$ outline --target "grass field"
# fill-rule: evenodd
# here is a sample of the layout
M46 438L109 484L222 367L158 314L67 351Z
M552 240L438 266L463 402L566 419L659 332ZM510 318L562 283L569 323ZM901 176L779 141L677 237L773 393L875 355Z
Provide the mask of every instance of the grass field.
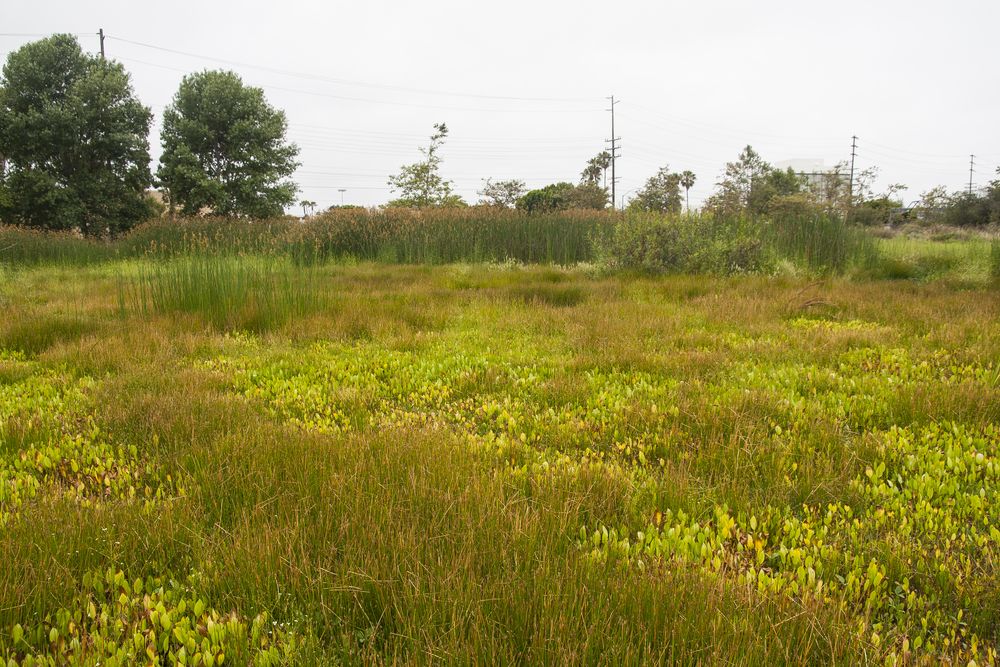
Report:
M880 281L785 276L628 276L588 266L306 264L274 256L190 257L0 268L0 660L20 664L286 664L773 664L993 662L1000 634L1000 294L982 277ZM916 251L895 241L899 257Z

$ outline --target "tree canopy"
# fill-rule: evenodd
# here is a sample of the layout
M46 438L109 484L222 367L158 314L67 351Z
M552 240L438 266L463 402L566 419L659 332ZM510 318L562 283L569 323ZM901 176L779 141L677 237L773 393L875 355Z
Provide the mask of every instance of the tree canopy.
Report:
M419 148L420 152L424 155L424 159L415 163L403 166L398 174L389 177L388 185L401 196L389 202L389 206L420 208L436 206L464 206L468 205L460 197L452 192L453 182L442 177L440 173L441 158L439 152L448 134L448 129L445 123L434 124L434 130L428 146Z
M716 191L705 203L706 208L718 213L729 214L743 213L757 215L768 212L772 206L781 202L783 198L797 195L804 192L806 183L790 168L783 171L775 168L761 157L749 144L741 152L737 160L726 165L723 178L717 185Z
M529 212L539 212L555 210L576 209L604 209L608 201L608 195L606 190L595 183L583 183L576 185L566 182L560 182L529 191L517 201L517 208Z
M480 203L485 205L506 208L511 208L515 207L519 198L525 194L526 190L524 181L515 179L495 181L488 177L484 182L483 189L477 192L481 198Z
M157 175L167 194L171 207L179 207L184 214L196 214L205 210L218 214L262 218L281 214L286 207L294 203L298 188L289 178L298 166L298 147L286 141L287 122L285 113L270 106L260 88L245 85L237 74L227 71L206 71L186 76L165 112L161 137L164 150Z
M93 235L126 229L150 216L151 210L144 193L150 184L148 133L153 114L136 99L128 74L120 64L85 54L74 36L56 35L25 45L8 56L0 85L0 159L5 163L0 172L0 217L4 222L51 229L74 229Z
M665 166L647 180L644 186L629 204L629 209L651 212L672 213L679 213L681 209L681 196L680 192L682 178L681 174L670 172L669 168Z

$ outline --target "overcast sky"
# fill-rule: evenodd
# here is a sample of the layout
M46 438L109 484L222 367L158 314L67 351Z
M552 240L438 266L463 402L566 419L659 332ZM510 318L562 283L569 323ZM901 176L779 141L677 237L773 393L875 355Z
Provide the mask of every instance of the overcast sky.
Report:
M607 96L619 98L616 133L622 138L618 198L638 187L661 166L696 172L692 206L710 193L724 166L749 142L771 163L792 159L824 160L828 166L850 157L851 135L858 135L858 168L879 167L879 184L907 183L906 201L937 184L952 190L968 187L970 153L976 154L975 184L985 185L1000 164L1000 3L996 0L842 0L836 3L793 1L511 1L506 2L353 0L349 2L175 0L167 2L5 0L0 7L0 56L41 34L76 32L85 50L98 51L97 28L107 32L106 51L130 70L138 95L156 114L151 143L154 160L159 156L160 117L184 73L215 67L235 70L288 114L290 138L302 148L297 179L304 197L325 206L339 202L374 205L390 198L386 177L417 157L435 122L446 122L451 133L443 152L443 173L471 203L484 178L521 178L532 188L560 180L577 181L587 159L602 150L611 135Z

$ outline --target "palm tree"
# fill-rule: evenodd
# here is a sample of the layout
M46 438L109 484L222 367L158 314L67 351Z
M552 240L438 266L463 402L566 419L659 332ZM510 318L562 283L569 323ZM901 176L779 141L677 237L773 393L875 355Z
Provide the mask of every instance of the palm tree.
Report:
M597 184L603 172L604 175L604 185L606 188L606 172L611 162L611 155L607 151L603 151L588 161L587 166L582 173L581 178L583 182L588 183Z
M689 170L686 170L680 174L680 184L685 190L685 199L687 212L690 213L689 195L689 190L695 183L696 179L696 175Z
M317 205L316 202L308 200L303 200L299 203L303 210L303 217L307 217L308 213L307 211L313 211Z

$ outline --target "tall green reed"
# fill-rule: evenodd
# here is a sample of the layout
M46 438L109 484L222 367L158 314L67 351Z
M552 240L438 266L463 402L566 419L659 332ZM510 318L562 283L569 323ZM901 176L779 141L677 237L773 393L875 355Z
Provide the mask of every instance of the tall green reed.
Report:
M49 232L17 227L8 227L0 226L0 264L30 266L48 263L71 265L82 265L106 261L116 256L116 247L93 239L84 238L69 232Z
M853 267L869 267L878 262L879 252L874 238L862 228L848 223L838 216L823 214L804 214L779 216L761 223L762 239L780 258L820 272L841 272Z
M991 242L990 263L990 276L995 281L1000 282L1000 239L995 239Z
M197 314L218 330L266 331L294 319L318 311L323 305L316 270L296 266L284 259L259 255L229 256L205 254L190 254L167 260L140 263L133 275L121 274L119 278L119 302L122 313L136 312L142 314L183 312Z
M96 241L63 234L51 235L22 230L0 229L0 262L15 264L59 263L78 264L137 257L164 259L191 256L235 256L288 257L295 265L306 266L346 259L387 263L436 264L459 262L510 261L567 265L604 259L613 267L661 272L715 273L720 274L769 272L778 262L787 262L811 272L830 273L877 266L881 261L877 244L867 232L834 216L816 214L782 215L766 218L703 215L677 216L654 214L625 215L611 211L557 211L533 214L486 207L458 209L353 209L332 211L306 221L290 218L260 221L203 218L153 221L111 241Z

